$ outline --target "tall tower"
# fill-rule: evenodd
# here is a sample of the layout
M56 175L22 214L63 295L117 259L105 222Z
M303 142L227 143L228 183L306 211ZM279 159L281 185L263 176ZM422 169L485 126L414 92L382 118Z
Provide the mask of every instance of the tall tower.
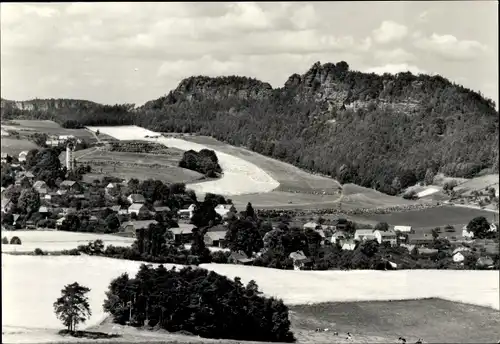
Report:
M66 166L68 171L72 171L74 168L74 160L73 156L74 146L72 143L68 143L66 147Z

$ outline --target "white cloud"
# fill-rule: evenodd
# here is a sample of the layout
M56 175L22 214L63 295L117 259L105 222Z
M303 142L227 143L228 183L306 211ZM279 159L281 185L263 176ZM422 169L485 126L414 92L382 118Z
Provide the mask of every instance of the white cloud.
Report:
M423 11L425 12L420 13L418 17L418 19L420 22L424 22L428 20L428 18L429 12L427 11Z
M409 65L405 63L399 64L387 64L382 66L372 67L365 70L368 73L373 73L382 75L383 73L396 74L402 72L406 72L408 71L415 75L422 74L428 74L430 73L418 67L413 65Z
M401 48L397 48L392 50L379 50L374 53L374 57L378 60L387 63L398 63L409 62L415 60L415 55Z
M429 37L425 37L417 38L414 44L419 49L436 54L448 60L471 60L476 58L487 50L486 46L479 42L474 40L458 40L455 36L447 34L445 35L441 35L434 33Z
M408 31L407 27L392 21L383 21L380 27L372 31L374 38L377 43L385 44L401 40L407 35Z

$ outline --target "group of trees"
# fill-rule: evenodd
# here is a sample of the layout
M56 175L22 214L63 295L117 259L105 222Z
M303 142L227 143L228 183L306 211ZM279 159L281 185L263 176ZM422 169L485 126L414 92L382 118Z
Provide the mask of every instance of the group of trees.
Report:
M203 149L198 152L191 150L184 152L183 157L179 163L179 167L180 167L196 171L205 175L212 178L215 177L223 171L218 163L218 159L214 151L206 149Z
M314 64L305 75L292 75L283 88L273 89L268 84L244 77L225 77L217 78L193 77L183 80L177 89L165 96L134 109L128 105L108 107L96 104L66 105L72 109L80 107L77 115L69 116L67 107L48 107L42 115L60 122L75 118L83 125L99 125L135 124L157 131L196 132L282 160L308 170L329 175L344 183L354 183L394 195L417 181L430 181L430 175L440 171L457 177L472 177L482 168L490 167L498 171L498 114L491 100L438 76L414 75L407 73L377 75L350 71L348 64L342 61L336 64ZM10 112L9 116L40 117L42 112L3 108L3 112Z

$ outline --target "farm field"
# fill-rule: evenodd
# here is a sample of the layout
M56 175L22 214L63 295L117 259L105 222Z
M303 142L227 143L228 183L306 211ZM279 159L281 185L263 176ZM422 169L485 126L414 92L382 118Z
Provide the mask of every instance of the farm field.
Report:
M291 319L293 327L299 338L311 338L298 342L319 343L311 332L311 306L297 306L305 303L339 302L410 299L434 297L487 306L495 309L485 309L482 314L493 314L498 308L499 277L496 271L444 271L422 270L385 272L381 271L287 271L238 265L205 264L200 267L205 268L227 276L232 279L239 275L244 283L255 280L265 295L279 297L292 307ZM2 253L2 289L3 305L2 310L4 342L55 341L54 331L63 327L53 314L52 304L64 285L76 281L91 288L89 295L93 315L83 328L102 331L101 323L107 316L101 309L110 280L126 272L134 276L142 262L85 256L15 256ZM394 302L378 303L372 302L346 305L336 305L316 319L317 325L324 323L329 316L329 328L333 329L333 324L341 331L349 331L368 342L372 339L388 338L391 334L402 335L407 332L390 332L391 322L397 327L401 322L402 307L391 306ZM434 317L431 323L439 327L442 316L436 320L435 316L448 312L449 316L459 318L468 310L477 312L478 307L460 306L463 311L451 311L459 306L442 307L438 304L434 307L426 306L407 308L406 312L415 312L414 316L404 324L409 331L409 326L416 326L414 333L420 328L424 331L430 326L427 322L428 317ZM141 342L158 340L175 342L177 334L165 336L161 333L141 332ZM386 316L371 326L367 325L378 312ZM198 341L197 337L178 337L179 342ZM490 317L480 323L489 328L496 318ZM120 327L111 325L108 332L120 332ZM139 336L138 330L127 329L123 331ZM366 334L362 324L355 328L355 323L366 324ZM223 343L236 343L233 341L213 341ZM137 337L130 340L119 338L133 343ZM36 283L37 288L26 287ZM452 304L440 301L442 306ZM422 318L418 324L417 316ZM166 263L167 268L174 266ZM442 339L448 334L443 332ZM352 312L345 312L354 307ZM470 284L471 279L477 283Z
M190 184L189 188L194 190L200 197L204 197L204 194L208 192L230 196L252 193L268 192L273 190L280 185L279 183L257 166L244 160L222 152L214 150L218 158L223 171L223 176L216 180ZM121 140L141 140L162 143L168 147L172 147L184 150L188 150L192 149L196 151L209 147L180 139L163 137L157 138L147 138L144 136L155 136L160 134L135 126L119 126L115 127L88 127L88 129L109 135Z
M482 210L455 206L439 206L441 207L430 208L419 210L386 214L380 214L358 215L352 218L369 223L386 222L390 225L408 225L413 227L417 230L420 228L430 229L438 226L443 227L449 224L455 226L456 230L461 232L461 227L466 224L475 217L479 216L483 216L491 222L495 217L494 213Z
M2 244L2 252L33 252L37 247L47 252L73 249L80 245L84 245L91 241L99 239L103 241L105 245L124 246L131 246L135 238L122 237L106 234L57 231L41 231L37 230L29 231L7 231L3 230L0 232L1 238L6 237L10 240L12 237L17 236L21 239L22 245L6 245Z
M48 135L73 135L78 138L82 139L90 143L95 142L96 138L92 133L85 129L67 129L62 127L58 124L56 122L43 120L14 120L2 123L2 129L7 131L12 130L17 132L21 137L23 134L44 133Z
M16 139L16 138L1 136L1 151L8 154L12 156L18 156L20 152L29 150L34 149L40 149L34 142L24 139Z
M79 162L91 165L92 169L101 173L125 179L136 178L140 180L150 179L149 178L161 180L170 183L187 183L204 179L203 175L195 171L178 167L178 163L182 158L183 151L173 148L169 148L169 154L154 154L108 151L103 147L94 147L74 152L75 159ZM65 163L66 152L62 152L60 158L61 162Z
M483 191L487 187L493 187L498 191L499 181L499 174L488 174L490 175L485 175L468 180L462 184L459 185L454 189L458 191L464 190L465 194L469 194L473 191Z

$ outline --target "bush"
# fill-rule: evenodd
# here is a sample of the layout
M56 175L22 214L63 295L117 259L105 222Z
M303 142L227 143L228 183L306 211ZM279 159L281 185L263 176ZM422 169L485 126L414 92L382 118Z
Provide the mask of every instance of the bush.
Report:
M7 237L3 237L2 242L2 244L9 244L9 241Z
M405 199L410 200L414 200L418 199L418 197L415 191L413 190L410 191L405 193L402 197Z
M22 243L20 238L16 236L15 236L10 240L10 244L13 245L21 245Z
M47 254L42 250L43 249L37 248L34 250L34 254L38 256L45 255Z

